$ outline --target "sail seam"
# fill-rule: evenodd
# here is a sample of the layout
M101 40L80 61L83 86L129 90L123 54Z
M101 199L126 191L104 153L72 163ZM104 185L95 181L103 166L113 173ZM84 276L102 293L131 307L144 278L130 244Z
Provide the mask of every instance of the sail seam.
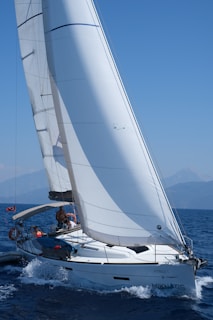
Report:
M106 166L94 165L81 163L75 162L74 161L70 163L72 163L72 165L73 165L85 167L96 169L97 169L114 170L112 171L116 170L126 170L126 168L124 167L118 167Z
M55 31L55 30L69 26L74 26L79 25L77 26L81 25L79 26L85 26L96 27L96 28L100 26L94 24L80 23L68 23L70 24L65 24L54 28L50 30L50 32Z
M101 210L105 210L109 212L115 212L119 213L123 211L120 210L112 209L98 205L96 205L90 202L86 201L84 201L84 203L94 208L97 208ZM144 217L149 217L149 214L141 214L141 212L136 213L138 212L128 211L124 211L127 213L131 215L132 216L137 216L142 215ZM104 223L100 223L98 224L107 225ZM91 219L90 219L92 221L96 221ZM131 229L130 227L129 229Z
M18 26L17 28L19 28L25 24L29 21L35 18L36 17L37 17L43 14L42 12L41 12L37 14L33 16L32 16L23 22L19 25Z

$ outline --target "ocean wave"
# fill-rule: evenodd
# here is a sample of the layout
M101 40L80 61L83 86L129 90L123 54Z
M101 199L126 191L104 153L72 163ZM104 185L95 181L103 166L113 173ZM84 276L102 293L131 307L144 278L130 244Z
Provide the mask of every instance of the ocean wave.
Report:
M49 284L50 285L54 287L54 286L65 285L68 283L68 273L65 269L61 267L51 266L50 264L43 262L42 262L37 259L33 260L27 264L27 266L23 268L21 275L19 277L22 283L28 284L43 285Z
M1 285L0 288L0 301L3 301L8 299L8 297L11 297L16 290L17 290L13 284L7 284L9 285L5 284L7 285Z
M202 295L203 287L210 287L212 288L213 281L213 277L209 276L204 276L200 277L196 277L196 291L198 299L202 299Z

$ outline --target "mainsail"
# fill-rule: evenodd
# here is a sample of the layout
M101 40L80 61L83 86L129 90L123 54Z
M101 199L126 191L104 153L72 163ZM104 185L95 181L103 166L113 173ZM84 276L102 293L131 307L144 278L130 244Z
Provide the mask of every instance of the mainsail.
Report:
M48 92L52 92L53 101L68 171L71 181L73 193L84 232L93 238L111 244L126 246L137 246L147 244L184 244L183 238L157 174L136 120L118 71L92 0L38 0L25 2L32 3L39 9L42 2L42 15L33 19L34 23L40 23L43 18L46 47L45 60L47 51L48 68L50 73L51 91L48 84ZM34 47L21 52L23 57L34 56ZM18 23L26 20L26 14ZM23 59L24 64L29 59ZM21 7L18 12L21 16ZM17 4L23 2L16 0ZM53 106L51 99L51 111ZM37 97L33 99L42 99Z
M39 139L41 149L50 187L50 195L53 196L57 192L57 197L66 198L68 193L70 195L71 186L64 159L62 145L56 118L50 83L49 74L46 56L46 51L44 38L43 19L41 1L24 1L15 1L16 14L21 55L23 63L34 119L35 125Z

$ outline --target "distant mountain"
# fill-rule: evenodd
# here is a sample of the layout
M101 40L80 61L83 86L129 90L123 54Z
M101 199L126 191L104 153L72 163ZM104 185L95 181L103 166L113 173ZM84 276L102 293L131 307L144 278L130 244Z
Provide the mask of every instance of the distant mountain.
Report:
M163 183L165 187L169 187L180 183L193 182L200 182L204 180L203 178L202 178L196 173L192 170L188 168L178 171L176 174L163 179Z
M213 180L207 181L192 170L187 168L182 170L171 176L163 179L163 183L168 197L172 206L176 208L199 209L213 209Z
M172 206L176 208L197 209L213 209L213 181L210 181L206 182L194 182L180 183L166 188L166 192Z
M21 203L32 203L37 204L44 203L48 202L48 190L49 192L48 185L44 169L30 174L26 174L15 178L4 181L0 183L0 203L8 203L12 202Z
M164 186L168 197L171 203L172 207L176 208L197 209L213 209L213 181L202 181L198 175L189 169L185 169L169 178L164 179ZM16 178L16 180L12 179L0 183L0 203L9 203L13 204L15 200L16 203L37 204L47 203L49 201L48 196L49 191L45 171L41 170L42 171L35 172L31 174L27 174Z

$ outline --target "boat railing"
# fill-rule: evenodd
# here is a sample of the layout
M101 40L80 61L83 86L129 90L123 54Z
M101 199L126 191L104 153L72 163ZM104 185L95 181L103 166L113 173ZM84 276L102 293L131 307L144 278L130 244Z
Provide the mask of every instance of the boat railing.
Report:
M184 234L184 238L186 245L186 250L189 255L193 255L193 240L187 236L185 235Z
M174 263L180 259L180 256L184 254L184 251L182 247L181 249L171 245L171 251L172 249L175 250L170 252L166 251L164 252L163 250L159 249L159 245L154 245L154 263L157 263L163 259L167 260L170 264ZM166 247L168 247L168 245L163 245ZM162 244L161 246L163 246Z
M185 234L184 236L184 240L185 238L186 245L193 249L193 240L187 236Z

